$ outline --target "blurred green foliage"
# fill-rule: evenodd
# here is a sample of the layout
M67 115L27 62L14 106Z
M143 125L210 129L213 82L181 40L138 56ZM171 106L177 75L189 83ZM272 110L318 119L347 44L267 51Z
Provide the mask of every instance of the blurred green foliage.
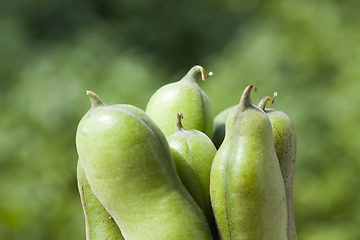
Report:
M211 99L216 114L222 110L237 103L244 88L251 83L259 89L251 96L256 104L263 96L279 92L273 107L286 112L294 122L298 136L298 154L295 178L295 207L298 238L305 240L347 240L360 239L360 176L360 114L357 109L360 87L360 27L359 2L354 0L302 1L272 0L268 1L202 0L176 2L160 0L147 1L139 0L112 1L56 0L46 1L24 0L12 1L0 1L0 190L0 239L85 239L84 219L76 184L76 161L75 133L78 122L91 105L84 90L93 90L108 104L129 103L144 109L149 98L161 85L179 80L193 65L200 64L208 71L214 71L214 76L199 84Z

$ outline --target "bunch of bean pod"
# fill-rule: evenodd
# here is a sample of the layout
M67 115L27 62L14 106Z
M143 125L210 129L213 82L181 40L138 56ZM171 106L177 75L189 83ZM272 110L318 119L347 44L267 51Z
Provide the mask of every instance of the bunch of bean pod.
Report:
M91 101L91 108L80 121L76 134L76 145L79 158L77 171L78 187L85 218L86 240L111 239L140 240L191 240L232 239L296 240L293 203L293 184L296 153L296 137L294 125L286 114L278 110L266 108L266 102L273 104L275 97L264 97L257 107L251 102L250 94L255 88L251 85L247 86L242 94L239 104L225 110L215 117L210 100L196 82L196 76L200 71L203 81L208 77L201 66L194 66L181 80L161 87L150 99L145 111L129 104L106 105L94 92L86 91Z

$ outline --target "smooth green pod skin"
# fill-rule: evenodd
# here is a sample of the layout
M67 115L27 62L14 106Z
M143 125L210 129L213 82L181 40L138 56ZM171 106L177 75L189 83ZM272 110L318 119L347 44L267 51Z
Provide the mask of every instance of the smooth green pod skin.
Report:
M270 108L265 108L265 104L269 97L265 97L259 104L258 106L265 111L269 118L271 122L273 130L273 135L274 145L277 156L280 166L284 182L286 193L287 206L288 220L288 228L287 230L288 240L297 240L294 211L293 188L295 168L296 156L296 147L297 141L295 127L292 121L284 112Z
M119 228L114 220L101 203L98 199L93 192L87 179L83 168L80 160L78 160L77 171L77 178L78 188L80 195L82 206L84 213L85 218L86 234L86 240L101 240L105 239L112 240L124 240L124 239Z
M215 157L211 171L210 190L213 209L220 235L222 240L245 239L287 240L287 217L285 189L279 165L273 144L272 130L270 120L263 111L251 103L250 98L251 84L243 93L239 105L230 112L227 118L225 138Z
M78 127L76 137L77 149L87 177L92 189L98 198L117 223L125 239L129 240L134 239L212 239L210 230L204 214L183 185L177 173L170 149L165 137L153 121L141 110L133 106L125 105L117 105L109 106L105 104L92 92L87 92L92 101L92 107L81 120Z
M174 117L178 112L182 112L187 117L183 122L185 129L195 129L203 132L211 138L213 127L213 109L209 98L196 82L196 74L201 71L202 79L206 80L204 69L200 66L195 66L179 81L165 85L159 89L153 94L148 103L146 108L146 112L155 122L163 132L166 138L174 133Z
M219 148L223 141L225 137L225 127L226 119L228 115L234 106L224 110L217 115L215 116L214 121L213 132L212 136L212 140L217 150Z
M175 125L175 132L167 138L175 163L177 171L184 185L205 214L215 239L218 235L212 209L210 198L210 192L209 188L210 184L210 173L213 160L217 151L214 145L208 136L202 132L192 129L188 130L184 129L181 123L182 114L178 113L176 116Z

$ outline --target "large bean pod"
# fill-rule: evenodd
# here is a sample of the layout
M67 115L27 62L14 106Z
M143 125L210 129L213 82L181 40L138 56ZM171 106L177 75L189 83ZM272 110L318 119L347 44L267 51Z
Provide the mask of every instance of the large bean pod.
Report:
M288 240L297 240L296 229L294 211L294 197L293 188L295 168L296 154L296 147L297 141L295 127L288 115L281 111L275 109L269 108L265 108L266 102L272 102L271 97L264 97L260 102L258 106L265 111L269 118L271 122L273 130L273 135L274 145L277 156L280 166L284 182L286 193L287 206L288 218Z
M167 137L173 156L176 166L177 171L184 185L203 211L208 221L214 237L216 239L218 235L211 205L209 188L210 182L210 173L213 160L217 151L213 143L207 135L200 131L192 129L184 129L181 122L183 115L179 112L176 116L175 125L175 132L171 136Z
M227 118L225 138L216 155L212 167L210 185L211 197L214 213L222 240L249 239L286 240L287 215L285 189L274 147L270 120L263 111L251 103L250 98L251 84L244 91L239 104L229 114Z
M170 149L165 137L153 121L141 110L133 106L124 105L107 106L94 93L87 91L93 103L91 108L80 121L77 131L76 139L78 153L84 167L86 175L93 191L117 223L125 239L154 239L158 240L165 239L211 239L211 233L204 214L184 186L177 173Z

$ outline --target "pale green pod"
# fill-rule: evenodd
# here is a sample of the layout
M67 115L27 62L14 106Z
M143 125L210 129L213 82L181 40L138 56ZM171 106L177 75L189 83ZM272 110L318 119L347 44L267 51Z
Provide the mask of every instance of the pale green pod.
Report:
M250 97L251 85L244 90L239 104L229 114L227 118L225 138L215 157L211 171L210 190L213 209L220 235L222 240L248 239L287 240L287 215L285 189L279 165L273 143L272 130L270 120L263 111L251 103Z
M187 130L182 126L181 119L183 116L181 112L176 115L175 126L175 132L167 138L175 163L177 171L184 185L197 203L203 211L210 225L214 238L218 236L210 199L210 192L209 188L210 184L210 173L213 160L217 151L211 140L207 135L200 131L192 129Z
M272 124L274 145L277 156L280 166L284 182L286 193L287 206L288 220L288 228L287 230L288 240L296 240L297 238L295 221L294 210L294 197L293 188L295 168L296 156L296 147L297 141L295 127L288 115L281 111L275 109L269 108L265 108L266 103L268 100L271 104L271 97L264 97L260 102L258 106L265 111L269 118ZM276 96L274 93L274 97Z
M153 94L148 103L146 108L146 112L155 122L163 132L166 137L172 135L174 131L174 124L173 120L175 115L179 112L182 112L186 117L183 122L184 127L187 129L195 129L203 132L211 138L213 127L213 109L210 101L207 95L199 86L196 82L196 76L198 72L201 72L203 81L205 81L205 70L200 66L195 66L179 81L165 85L159 89Z
M219 148L223 141L225 137L225 127L226 119L228 115L234 106L232 107L230 107L224 110L217 115L215 116L214 121L213 132L212 136L212 140L216 148L219 149Z
M105 239L110 240L124 240L124 239L119 228L114 220L101 203L98 199L93 192L87 179L83 168L80 160L78 160L77 171L77 178L78 188L80 195L83 210L85 219L86 235L86 240L101 240Z
M109 106L104 104L93 92L87 91L92 101L92 107L81 120L78 127L76 136L77 150L81 160L87 177L92 189L98 198L117 223L125 239L129 240L148 239L212 239L210 229L204 214L184 186L178 176L169 146L164 135L152 120L142 110L130 105L115 105Z

